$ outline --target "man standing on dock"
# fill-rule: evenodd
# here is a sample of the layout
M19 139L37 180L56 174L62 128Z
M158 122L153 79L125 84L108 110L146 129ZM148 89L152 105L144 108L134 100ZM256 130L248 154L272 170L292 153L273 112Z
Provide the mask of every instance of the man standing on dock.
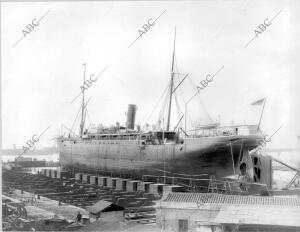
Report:
M77 216L77 221L78 223L81 222L82 216L79 210Z

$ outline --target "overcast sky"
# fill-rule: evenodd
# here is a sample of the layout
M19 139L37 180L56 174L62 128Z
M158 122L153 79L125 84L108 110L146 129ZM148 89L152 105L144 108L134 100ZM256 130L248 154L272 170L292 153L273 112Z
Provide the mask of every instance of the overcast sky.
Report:
M88 123L110 125L119 122L124 123L127 104L132 103L138 106L137 123L143 125L166 87L170 79L171 62L175 26L177 30L176 47L176 65L180 73L189 73L189 77L178 91L178 97L182 94L181 103L193 95L195 89L184 87L191 83L198 84L208 74L212 74L224 66L214 79L188 106L193 119L203 121L205 116L203 106L213 119L220 118L223 125L234 123L258 123L261 107L249 105L254 101L266 96L267 100L261 126L266 133L271 134L282 124L282 129L273 137L270 147L293 147L297 145L296 135L300 135L299 90L299 41L300 3L296 1L246 1L189 1L93 2L54 2L2 3L1 14L2 54L2 98L3 148L11 148L13 144L21 147L34 134L39 134L51 125L38 144L39 147L54 145L52 138L58 135L62 124L71 127L80 106L80 98L70 105L71 100L79 93L83 77L83 63L87 63L87 76L96 75L108 65L107 69L87 91L87 99L91 98L88 107ZM39 19L46 14L39 24L14 47L13 46L23 35L22 31L34 18ZM139 35L138 31L150 18L155 19L162 14L152 27L130 47L128 47ZM273 18L277 13L278 15L267 28L246 47L245 46L255 35L254 30L267 19ZM150 124L157 122L160 106L149 119ZM176 124L178 118L176 111L172 116L172 125Z

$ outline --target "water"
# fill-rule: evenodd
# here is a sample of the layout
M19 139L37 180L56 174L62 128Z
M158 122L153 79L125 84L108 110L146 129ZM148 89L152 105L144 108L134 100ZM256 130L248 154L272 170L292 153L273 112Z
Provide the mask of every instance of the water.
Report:
M22 155L22 157L32 158L33 159L40 160L44 160L48 162L58 162L59 160L59 154L57 153L52 153L54 154L49 154L45 155L45 154L40 155L36 154L33 155L27 154ZM42 170L45 169L51 169L58 170L61 168L59 167L36 167L32 168L24 168L24 171L28 173L37 174L37 172ZM1 158L2 162L6 162L13 161L20 155L2 155Z

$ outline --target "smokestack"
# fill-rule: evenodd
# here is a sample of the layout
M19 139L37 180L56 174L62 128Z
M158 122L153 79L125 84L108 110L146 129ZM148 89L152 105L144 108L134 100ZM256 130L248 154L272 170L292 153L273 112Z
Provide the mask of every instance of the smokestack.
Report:
M136 107L137 109L136 105L132 104L130 104L128 105L127 118L127 124L126 122L127 129L131 129L133 130L135 126L135 121Z

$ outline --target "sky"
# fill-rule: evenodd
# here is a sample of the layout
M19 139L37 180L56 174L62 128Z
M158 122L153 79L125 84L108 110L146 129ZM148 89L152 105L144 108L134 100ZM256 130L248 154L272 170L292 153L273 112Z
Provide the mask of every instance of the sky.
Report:
M223 68L205 88L186 106L193 119L201 123L207 114L220 121L222 125L241 124L258 124L262 106L250 106L251 102L265 97L267 99L260 127L269 135L282 126L269 144L270 147L297 147L297 137L300 133L299 86L299 41L300 3L296 1L273 1L222 0L218 1L108 1L78 2L21 2L11 3L5 2L1 4L1 30L2 124L4 148L21 147L35 134L40 135L46 128L50 127L41 137L36 147L53 146L54 142L53 138L60 134L62 125L71 128L81 104L81 97L71 103L72 99L79 93L83 78L84 68L86 62L86 76L97 75L106 67L104 71L86 92L86 99L90 99L88 106L87 124L101 124L109 126L118 122L125 123L125 114L128 104L136 104L138 108L136 123L143 125L156 123L162 103L156 104L170 80L174 33L176 26L176 71L182 74L190 74L178 90L182 112L184 112L184 102L194 94L196 86L209 74L215 74L222 66ZM249 45L244 47L255 35L259 25L269 21L277 15L268 27L255 37ZM29 33L22 37L27 25L40 19L44 15L38 25ZM148 21L152 22L158 17L154 25L139 38L139 32ZM174 126L180 116L173 106L172 125Z

